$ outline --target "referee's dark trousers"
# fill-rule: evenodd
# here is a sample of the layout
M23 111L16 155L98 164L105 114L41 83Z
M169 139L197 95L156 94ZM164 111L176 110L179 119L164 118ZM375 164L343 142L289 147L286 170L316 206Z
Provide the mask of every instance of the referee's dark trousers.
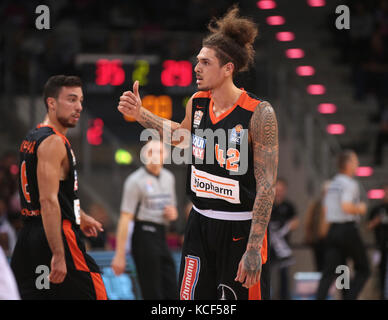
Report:
M336 277L340 276L340 274L336 274L336 268L340 265L346 265L347 258L353 260L355 274L353 278L350 282L349 288L343 288L343 298L349 300L356 300L358 296L365 284L370 274L370 270L366 250L359 233L358 228L355 222L346 222L342 223L331 223L327 237L327 245L324 266L316 297L319 300L323 300L327 298L328 291Z

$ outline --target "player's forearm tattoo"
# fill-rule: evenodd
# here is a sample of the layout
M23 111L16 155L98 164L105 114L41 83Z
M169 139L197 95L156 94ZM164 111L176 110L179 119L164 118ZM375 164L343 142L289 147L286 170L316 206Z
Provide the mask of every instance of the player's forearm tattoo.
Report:
M140 114L140 116L139 123L145 127L146 128L153 129L157 130L161 139L163 136L163 124L165 120L162 118L157 116L151 112L147 110L143 109Z
M275 194L275 186L277 174L278 162L278 127L276 117L273 108L269 103L264 101L259 106L252 116L249 129L251 133L254 163L254 173L256 181L256 195L252 215L252 221L245 262L246 269L250 271L256 271L255 268L260 268L261 264L261 257L258 257L270 218Z
M178 138L174 138L174 132L179 128L179 124L170 120L160 117L145 109L142 109L138 121L143 127L150 129L155 129L159 134L158 138L164 141L165 143L174 145L181 142L184 137L179 136Z

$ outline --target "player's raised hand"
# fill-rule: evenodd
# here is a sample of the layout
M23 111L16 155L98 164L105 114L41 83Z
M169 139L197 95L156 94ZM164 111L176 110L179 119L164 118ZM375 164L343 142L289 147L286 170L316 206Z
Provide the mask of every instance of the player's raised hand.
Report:
M120 112L126 116L135 118L137 120L139 116L141 107L141 100L139 92L139 81L135 81L134 85L133 86L133 91L125 91L120 98L118 109Z

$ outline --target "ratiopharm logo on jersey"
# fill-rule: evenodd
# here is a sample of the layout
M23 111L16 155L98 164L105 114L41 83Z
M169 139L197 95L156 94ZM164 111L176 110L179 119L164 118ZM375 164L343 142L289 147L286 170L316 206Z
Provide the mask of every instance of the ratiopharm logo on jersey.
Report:
M198 197L214 199L219 199L227 201L231 203L240 204L239 194L239 182L235 180L210 174L204 171L198 170L192 164L191 169L191 189L196 195Z
M198 281L200 270L200 258L195 256L187 255L185 258L185 267L181 286L180 293L180 300L194 300L194 295L196 286Z

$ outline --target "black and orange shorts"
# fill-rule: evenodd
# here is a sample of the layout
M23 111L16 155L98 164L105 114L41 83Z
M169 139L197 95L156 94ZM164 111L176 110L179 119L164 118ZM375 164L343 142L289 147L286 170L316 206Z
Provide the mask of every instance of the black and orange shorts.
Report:
M105 288L98 265L95 262L87 253L83 242L81 236L82 231L68 220L62 220L62 233L64 244L67 273L65 279L62 283L58 284L49 283L49 288L41 288L41 286L37 286L37 279L40 275L38 266L48 266L50 269L52 254L48 244L41 219L37 219L26 222L19 234L17 243L12 256L11 267L14 273L22 299L31 300L106 300L107 296Z
M237 274L239 264L245 252L250 230L251 220L237 221L214 219L205 216L192 209L186 227L184 242L182 252L179 280L180 300L266 300L270 298L270 280L269 267L266 262L268 249L267 234L263 242L262 259L262 269L260 282L248 289L243 287L241 283L234 280Z

